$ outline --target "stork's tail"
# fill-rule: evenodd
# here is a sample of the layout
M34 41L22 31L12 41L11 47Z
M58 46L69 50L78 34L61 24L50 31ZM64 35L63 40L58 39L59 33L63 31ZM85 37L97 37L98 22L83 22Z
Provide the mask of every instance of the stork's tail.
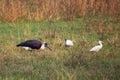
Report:
M16 47L19 47L20 45L21 44L17 44Z

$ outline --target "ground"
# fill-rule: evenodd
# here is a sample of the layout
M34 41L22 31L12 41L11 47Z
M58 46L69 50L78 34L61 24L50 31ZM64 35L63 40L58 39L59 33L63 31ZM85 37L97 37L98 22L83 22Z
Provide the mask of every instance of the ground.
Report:
M120 38L119 40L120 34L120 25L119 21L116 21L116 19L111 19L111 17L86 17L84 18L80 18L73 21L43 21L39 22L22 20L14 23L0 21L0 76L1 74L0 79L3 80L118 80L120 77L120 53ZM47 42L52 49L52 51L48 50L49 49L43 50L33 50L32 52L16 47L16 44L29 39L35 39ZM100 39L104 42L103 44L103 48L98 52L97 53L88 51L94 46L98 44L98 42L99 38ZM67 49L64 45L64 40L65 38L73 40L73 41L75 45L72 47L67 47Z

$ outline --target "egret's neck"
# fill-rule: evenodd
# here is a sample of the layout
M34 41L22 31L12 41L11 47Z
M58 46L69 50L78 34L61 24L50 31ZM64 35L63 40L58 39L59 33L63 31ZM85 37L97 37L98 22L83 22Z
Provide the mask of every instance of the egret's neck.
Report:
M100 46L103 46L101 41L100 43L99 41Z

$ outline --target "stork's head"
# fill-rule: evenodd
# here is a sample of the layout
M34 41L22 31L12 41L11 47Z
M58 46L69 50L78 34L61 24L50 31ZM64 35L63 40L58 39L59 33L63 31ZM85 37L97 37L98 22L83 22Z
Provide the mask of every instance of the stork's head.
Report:
M67 40L68 39L65 39L65 43Z
M43 45L44 43L44 47L50 49L48 50L52 50L48 45L48 43L44 42Z

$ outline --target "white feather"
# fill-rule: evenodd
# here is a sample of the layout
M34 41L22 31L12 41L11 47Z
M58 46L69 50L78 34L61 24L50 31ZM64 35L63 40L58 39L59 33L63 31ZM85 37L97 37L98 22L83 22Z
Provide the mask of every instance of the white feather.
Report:
M40 49L43 50L46 48L44 43L43 43Z
M31 48L27 47L21 47L24 48L26 50L31 50Z
M74 45L72 41L70 40L66 40L65 43L66 46L73 46Z

